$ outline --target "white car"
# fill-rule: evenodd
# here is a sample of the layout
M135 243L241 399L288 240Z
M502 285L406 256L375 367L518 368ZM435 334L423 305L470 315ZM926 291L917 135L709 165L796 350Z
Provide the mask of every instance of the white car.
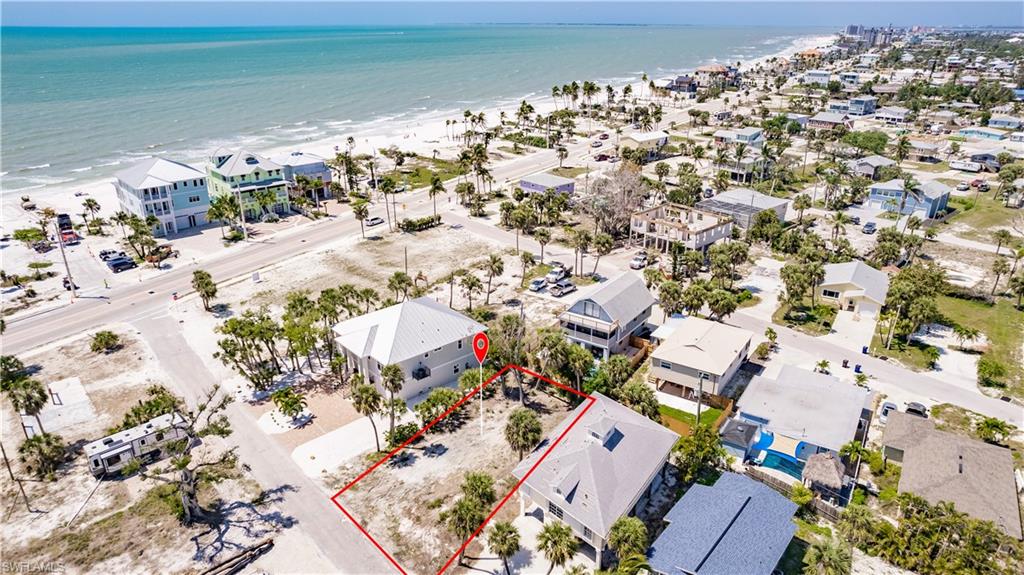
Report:
M898 411L897 405L891 402L886 401L882 405L879 414L879 421L883 424L887 422L887 419L890 413Z
M384 223L384 219L378 216L373 217L369 217L364 220L367 227L371 227L379 225Z
M630 263L630 268L636 270L645 268L648 264L648 262L646 254L638 254L633 257Z
M557 266L552 268L546 276L545 279L548 284L554 284L566 277L567 277L568 273L566 269L560 266Z
M547 280L544 278L537 278L532 280L529 284L528 289L533 292L538 292L544 289L547 284Z

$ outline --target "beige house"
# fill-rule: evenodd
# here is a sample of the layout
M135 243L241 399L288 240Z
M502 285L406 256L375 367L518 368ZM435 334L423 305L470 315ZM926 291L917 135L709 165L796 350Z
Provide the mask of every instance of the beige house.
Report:
M658 206L636 212L631 216L629 242L638 244L645 248L652 247L665 252L675 243L681 243L686 249L703 251L715 242L732 237L732 228L733 222L730 217L688 207L680 204L665 203Z
M664 338L651 355L651 376L655 378L658 390L687 398L695 398L698 391L712 395L720 395L722 389L738 370L749 355L753 332L720 323L692 316L682 318L673 318L671 322L671 333L657 332L653 335Z
M660 149L668 143L669 139L668 133L662 130L647 132L633 132L622 136L618 141L618 149L621 150L628 148L636 150L644 150L649 158L656 156Z
M876 317L885 302L889 285L889 279L887 273L874 269L860 260L842 263L824 265L825 277L823 282L815 288L818 297L828 303L833 303L843 310Z

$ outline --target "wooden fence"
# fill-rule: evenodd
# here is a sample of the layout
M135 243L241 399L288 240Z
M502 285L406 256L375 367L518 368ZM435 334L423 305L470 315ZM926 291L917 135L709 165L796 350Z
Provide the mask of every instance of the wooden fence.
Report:
M756 480L767 485L788 498L791 494L795 480L788 483L764 472L754 467L747 466L745 469L745 474L752 479ZM842 513L842 509L826 501L816 497L811 502L809 506L815 513L833 522L838 521Z

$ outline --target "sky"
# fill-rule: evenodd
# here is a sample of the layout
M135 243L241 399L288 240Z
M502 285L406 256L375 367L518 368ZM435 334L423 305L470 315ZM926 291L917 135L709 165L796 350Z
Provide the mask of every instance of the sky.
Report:
M754 26L818 26L839 27L848 24L882 25L971 26L1024 26L1024 2L1017 1L854 1L826 0L779 2L764 0L712 2L682 1L675 2L603 1L529 1L445 2L411 1L343 2L299 0L270 2L232 1L175 2L140 0L113 2L66 1L62 2L3 2L0 6L0 21L5 26L116 26L120 27L247 26L419 25L473 23L731 25Z

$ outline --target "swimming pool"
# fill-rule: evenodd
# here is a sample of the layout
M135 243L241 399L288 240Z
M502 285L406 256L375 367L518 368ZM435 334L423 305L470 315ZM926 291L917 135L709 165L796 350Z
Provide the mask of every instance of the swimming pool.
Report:
M781 471L799 480L802 480L802 472L804 464L801 462L795 462L789 459L769 451L766 455L764 460L761 466Z

